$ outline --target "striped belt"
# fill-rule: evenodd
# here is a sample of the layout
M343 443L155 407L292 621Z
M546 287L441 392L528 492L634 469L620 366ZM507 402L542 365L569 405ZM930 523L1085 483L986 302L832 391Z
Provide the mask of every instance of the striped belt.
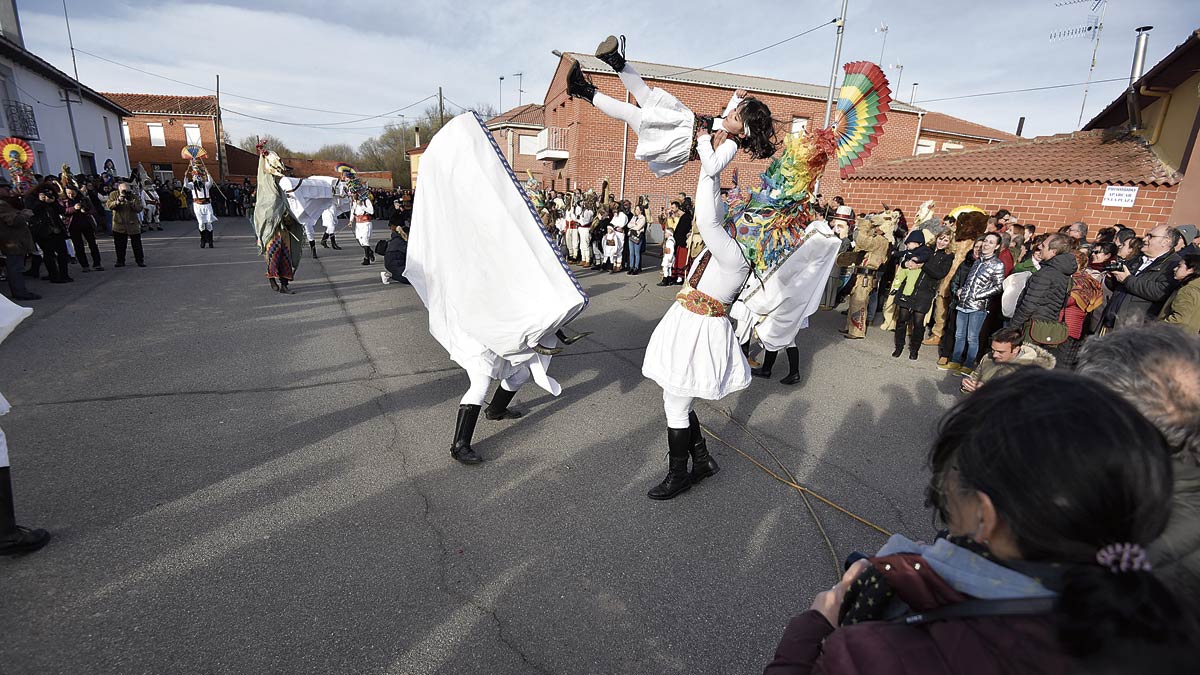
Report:
M194 204L204 205L209 204L210 200L206 198L198 198L194 199Z
M677 294L676 299L684 308L695 314L712 317L725 317L728 312L728 306L716 299L690 286L686 286Z

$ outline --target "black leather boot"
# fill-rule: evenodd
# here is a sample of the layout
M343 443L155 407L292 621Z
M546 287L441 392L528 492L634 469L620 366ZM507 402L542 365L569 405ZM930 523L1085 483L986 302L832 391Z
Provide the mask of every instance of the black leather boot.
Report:
M621 43L616 36L609 35L598 47L595 52L595 56L608 65L616 72L621 72L625 66L625 59L622 53L621 47Z
M791 346L786 349L789 363L789 372L784 378L780 380L781 384L788 385L794 385L799 383L801 379L799 373L799 356L798 347Z
M654 500L668 500L691 488L692 481L688 471L688 461L692 443L690 428L676 429L669 427L667 431L669 451L668 456L669 468L666 478L658 485L648 491L647 496Z
M279 293L284 294L294 294L294 291L289 289L289 282L284 279L279 279Z
M200 230L200 248L205 248L207 244L207 232L204 230Z
M767 378L771 377L773 365L777 357L777 351L767 351L763 359L761 367L751 369L751 375L754 377Z
M341 250L341 247L337 244L335 235L331 234L329 237L330 247L336 250Z
M567 78L567 87L569 96L573 98L581 98L586 100L591 103L596 92L596 87L588 81L584 75L578 62L574 62L569 70Z
M367 246L362 246L364 257L360 265L371 265L370 254L370 248Z
M314 240L309 241L311 253L314 260L320 258L317 254L316 247L316 241Z
M214 248L214 236L215 232L211 230L207 232L208 242L208 246L210 249Z
M0 467L0 555L15 555L33 552L41 548L50 540L51 536L48 532L42 529L34 529L18 526L15 521L14 501L11 483L10 467Z
M690 476L692 483L695 484L718 472L720 468L715 459L711 457L707 449L707 445L695 412L691 411L689 415L689 427L691 442L690 454L692 461L692 470Z
M491 401L484 411L485 417L489 420L514 419L520 418L523 413L508 408L508 405L512 400L516 393L508 391L499 383Z
M321 243L322 247L328 248L328 242L331 234L325 233L322 237Z
M278 292L279 290L279 285L275 278L269 278L269 282L271 287L273 291Z
M452 458L463 464L472 465L482 463L482 458L471 448L471 441L481 407L473 404L460 404L456 422L454 440L451 451Z

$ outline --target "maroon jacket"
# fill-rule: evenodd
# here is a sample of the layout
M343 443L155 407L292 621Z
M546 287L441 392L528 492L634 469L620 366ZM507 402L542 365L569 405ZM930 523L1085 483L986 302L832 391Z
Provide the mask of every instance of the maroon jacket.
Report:
M811 610L792 618L764 675L796 675L814 673L837 675L931 675L963 673L978 675L1052 673L1070 672L1074 661L1063 653L1056 639L1051 617L984 617L947 620L914 625L881 621L859 623L835 629L818 611ZM886 578L897 597L915 611L927 611L967 599L942 580L918 555L905 554L870 560Z

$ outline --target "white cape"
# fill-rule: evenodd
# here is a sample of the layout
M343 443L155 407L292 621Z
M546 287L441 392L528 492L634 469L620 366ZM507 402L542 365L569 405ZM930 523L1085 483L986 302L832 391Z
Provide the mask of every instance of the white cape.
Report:
M0 343L16 328L16 326L33 313L32 309L17 305L4 296L0 295ZM0 468L9 466L9 461L6 440L2 431L0 431ZM0 393L0 415L8 414L10 406L6 399Z
M729 315L737 322L737 336L740 343L749 342L755 333L768 351L778 351L793 345L798 331L808 326L808 317L817 310L840 246L841 241L824 220L819 220L808 225L803 243L761 281L752 274L732 308Z
M449 353L451 358L465 369L503 379L525 365L530 366L534 381L556 396L561 390L544 372L550 358L534 353L534 345L556 346L555 331L581 314L589 299L544 231L531 203L483 122L473 113L460 114L437 132L421 157L420 175L416 187L405 274L429 311L429 331Z
M312 176L304 179L285 177L279 178L279 185L286 195L289 209L298 222L308 228L314 227L320 220L322 212L331 207L337 207L341 210L349 210L349 201L334 195L334 189L338 182L337 178L322 176Z

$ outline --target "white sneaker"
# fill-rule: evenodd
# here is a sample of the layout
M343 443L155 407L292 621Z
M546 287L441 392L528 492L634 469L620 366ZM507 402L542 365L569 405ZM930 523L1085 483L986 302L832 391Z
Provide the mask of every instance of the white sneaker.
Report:
M391 278L392 276L390 272L386 271L381 271L381 277L382 283L386 285L391 283Z

